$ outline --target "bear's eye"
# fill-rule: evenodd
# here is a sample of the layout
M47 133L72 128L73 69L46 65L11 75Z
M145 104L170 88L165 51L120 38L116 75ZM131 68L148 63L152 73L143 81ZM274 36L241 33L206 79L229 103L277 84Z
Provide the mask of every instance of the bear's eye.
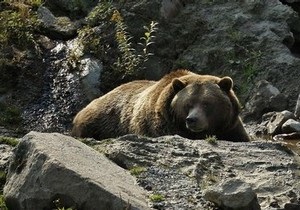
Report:
M186 111L189 112L189 110L193 108L193 106L191 102L186 102L185 106L184 106Z
M209 108L210 106L209 102L206 101L202 103L203 108Z
M203 108L206 112L207 113L213 110L212 104L208 102L203 102L202 105Z

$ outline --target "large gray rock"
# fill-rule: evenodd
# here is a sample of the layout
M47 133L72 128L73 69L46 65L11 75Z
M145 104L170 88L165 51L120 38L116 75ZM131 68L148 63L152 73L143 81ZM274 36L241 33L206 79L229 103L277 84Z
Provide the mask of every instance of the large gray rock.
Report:
M295 115L299 120L300 118L300 94L299 94L296 105L294 115L295 113Z
M275 112L271 118L270 119L267 125L266 124L267 129L267 133L272 136L278 134L282 132L282 126L287 120L292 119L294 118L294 114L292 112L285 110L286 111L279 112Z
M100 79L101 73L103 69L103 65L102 64L98 59L92 58L87 57L80 60L80 64L79 69L80 70L81 82L84 93L84 94L90 101L100 96L101 93L100 88Z
M208 200L216 204L222 209L235 210L259 210L261 209L255 192L253 190L250 185L243 181L238 179L229 179L214 186L204 191L204 197Z
M53 0L49 1L46 1L45 4L48 7L54 12L59 13L64 13L73 17L73 16L77 16L77 18L83 15L88 13L91 9L91 8L97 4L98 0L63 0L65 1L57 0Z
M42 6L38 8L37 13L40 21L41 21L44 32L45 33L50 37L56 39L62 39L64 40L69 39L75 36L79 27L79 24L74 23L67 17L55 17L49 9L45 7Z
M75 209L90 210L129 209L148 209L143 190L136 185L133 177L126 171L110 161L102 154L100 154L91 148L70 137L56 133L48 134L44 133L30 132L21 141L15 150L10 165L6 184L4 188L4 194L8 208L16 210L31 210L52 209L54 205L53 201L58 200L63 207L72 207Z
M272 111L283 111L287 106L287 100L285 96L281 94L279 90L267 81L266 80L262 80L258 82L257 82L255 87L253 91L253 95L246 104L245 109L246 114L245 115L245 119L258 120L259 120L264 113Z
M289 133L296 132L300 133L300 122L297 121L293 119L288 119L284 124L283 122L282 128L282 132L285 133Z

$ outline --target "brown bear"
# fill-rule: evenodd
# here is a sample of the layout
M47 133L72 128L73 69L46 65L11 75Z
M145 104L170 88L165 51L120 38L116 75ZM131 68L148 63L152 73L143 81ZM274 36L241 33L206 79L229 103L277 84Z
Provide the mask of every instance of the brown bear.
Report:
M158 81L139 80L127 83L120 86L99 98L94 100L76 115L73 121L72 135L79 137L92 137L96 139L102 139L119 136L131 133L153 137L178 134L180 136L192 139L202 139L214 134L220 140L239 141L249 141L249 138L244 128L239 115L240 109L239 102L232 89L233 83L231 77L225 77L221 78L209 75L199 75L186 70L178 70L168 74Z

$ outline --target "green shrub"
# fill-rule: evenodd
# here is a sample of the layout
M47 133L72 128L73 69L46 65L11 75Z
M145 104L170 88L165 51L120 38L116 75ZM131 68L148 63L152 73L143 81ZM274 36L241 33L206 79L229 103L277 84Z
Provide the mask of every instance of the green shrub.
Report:
M91 27L92 26L99 24L101 21L105 21L109 22L108 20L111 16L113 12L114 8L115 9L112 4L112 1L101 1L101 3L97 3L99 4L95 7L93 9L89 14L86 19Z
M131 42L132 36L127 32L128 30L123 18L118 10L114 10L111 21L115 23L116 31L116 35L115 35L118 46L119 52L120 50L121 55L115 63L116 68L125 73L129 75L135 74L137 70L143 63L147 61L152 54L148 50L150 45L154 43L152 40L156 37L152 35L157 31L157 22L151 20L150 27L144 26L145 31L144 36L140 38L142 41L141 43L137 43L143 46L142 52L140 53L133 47L133 43Z
M2 49L4 49L11 44L13 44L17 47L22 48L35 45L35 40L33 34L34 30L38 27L38 23L36 14L32 11L32 6L18 1L5 1L10 5L6 9L0 12L0 45ZM30 2L32 1L27 1Z
M5 201L3 195L0 195L0 210L8 210L8 208L6 206Z
M216 145L217 143L217 137L214 135L210 136L207 136L205 140L210 144Z

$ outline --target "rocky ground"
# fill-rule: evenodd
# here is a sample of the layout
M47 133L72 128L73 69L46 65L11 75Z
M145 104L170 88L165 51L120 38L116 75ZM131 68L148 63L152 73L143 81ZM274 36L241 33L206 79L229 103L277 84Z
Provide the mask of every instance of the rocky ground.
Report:
M152 204L155 209L214 209L204 198L205 193L215 184L224 182L230 179L239 179L250 184L253 189L257 194L260 205L262 209L283 208L285 204L290 202L299 204L300 186L300 169L299 164L300 156L296 153L296 158L290 150L278 143L270 143L262 141L255 141L251 143L234 143L222 141L213 142L205 141L194 141L182 138L178 136L168 136L154 139L134 136L125 136L118 139L92 146L97 150L103 151L112 160L124 168L130 169L136 166L145 167L145 171L138 175L138 183L151 193L155 193L163 195L166 200Z
M22 138L21 142L16 148L12 157L4 190L8 206L13 209L33 209L37 203L40 207L53 206L54 200L59 199L62 206L77 209L93 209L97 206L106 210L108 205L125 205L125 203L131 203L133 209L176 209L234 209L295 210L300 208L300 156L280 143L260 141L254 141L250 143L235 143L213 139L199 140L193 140L185 139L179 136L167 136L156 138L150 138L133 135L128 135L115 139L110 139L100 142L93 139L85 139L85 143L91 146L94 150L73 138L56 133L43 133L31 132ZM12 153L8 150L1 146L1 164L9 159L4 155ZM103 202L94 199L96 194L103 198ZM119 200L111 201L111 196L116 196ZM107 160L104 155L111 160ZM89 190L84 186L89 186Z

